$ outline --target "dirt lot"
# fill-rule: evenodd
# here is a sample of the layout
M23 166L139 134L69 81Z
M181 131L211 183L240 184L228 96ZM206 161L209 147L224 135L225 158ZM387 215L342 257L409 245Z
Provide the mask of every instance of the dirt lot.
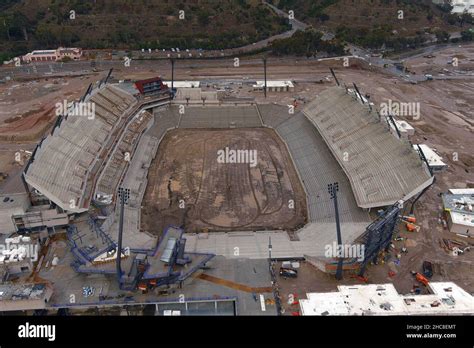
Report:
M65 100L69 102L73 101L82 96L91 82L95 82L99 77L95 76L68 78L46 78L28 81L14 81L0 86L0 141L38 141L43 135L53 124L56 118L55 109L55 103L61 103Z
M295 229L306 222L306 202L304 192L285 146L271 129L190 130L178 130L168 132L160 145L157 156L151 165L148 184L143 204L142 215L142 229L159 234L168 224L184 225L187 232L245 230ZM221 163L217 152L226 148L233 150L256 150L256 165L245 163ZM294 208L290 201L294 201Z

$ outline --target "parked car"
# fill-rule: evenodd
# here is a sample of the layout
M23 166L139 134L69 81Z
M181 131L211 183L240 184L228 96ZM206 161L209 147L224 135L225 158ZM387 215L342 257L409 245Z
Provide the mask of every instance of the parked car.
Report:
M288 268L285 268L281 267L279 272L280 276L281 276L285 278L296 278L298 273L297 270Z

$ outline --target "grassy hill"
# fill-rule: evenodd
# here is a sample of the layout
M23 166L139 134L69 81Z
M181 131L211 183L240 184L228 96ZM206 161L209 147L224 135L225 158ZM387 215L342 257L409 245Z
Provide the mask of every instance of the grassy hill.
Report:
M60 45L88 48L117 48L128 49L151 48L169 48L173 47L188 48L219 49L241 46L287 30L289 27L286 20L278 17L258 0L74 0L0 0L0 51L4 52L4 56L20 54L32 49L56 47ZM75 11L75 19L70 18L71 10ZM184 14L184 20L179 17Z
M460 26L466 26L459 17L449 13L449 9L436 6L431 0L272 0L273 4L284 10L293 10L296 18L312 25L317 29L327 29L337 33L338 38L367 47L377 48L385 43L389 47L396 48L423 41L424 32L435 34L439 32L465 30ZM403 19L399 19L399 10L403 11Z

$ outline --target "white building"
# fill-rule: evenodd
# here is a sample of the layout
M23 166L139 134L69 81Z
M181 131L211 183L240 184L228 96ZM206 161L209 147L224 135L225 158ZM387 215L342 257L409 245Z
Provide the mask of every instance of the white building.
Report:
M379 284L338 286L338 292L320 293L308 293L307 298L299 301L302 315L329 315L333 316L344 315L447 315L474 314L474 297L452 282L437 282L428 284L431 294L425 295L400 295L392 284Z
M29 53L21 57L25 63L36 62L50 62L54 61L61 60L67 57L73 60L78 60L81 58L83 53L81 48L66 48L60 47L55 50L36 50Z
M446 214L448 227L451 232L470 237L474 237L474 196L468 188L466 192L460 191L455 191L461 193L443 195L443 200L444 210Z
M399 130L402 139L407 139L415 134L415 130L414 127L409 124L409 123L403 120L393 119L394 120L395 125L390 121L388 123L390 127L390 130L392 134L398 136L397 129ZM396 125L397 128L395 129L395 125Z
M451 0L451 4L453 7L452 13L462 14L465 11L471 14L474 14L474 0Z
M200 86L200 81L174 81L173 84L173 88L199 88ZM163 81L163 83L167 85L170 89L172 84L171 81Z
M413 145L413 147L418 153L419 151L418 145L419 146L429 165L432 170L436 172L436 171L440 171L447 168L448 166L447 164L443 162L442 157L439 156L435 151L425 144L420 144L416 145Z
M290 92L294 91L294 85L291 81L275 80L267 80L267 91L272 92ZM263 90L265 86L265 81L261 80L262 81L257 81L255 82L257 83L252 86L255 92L256 91L263 91Z

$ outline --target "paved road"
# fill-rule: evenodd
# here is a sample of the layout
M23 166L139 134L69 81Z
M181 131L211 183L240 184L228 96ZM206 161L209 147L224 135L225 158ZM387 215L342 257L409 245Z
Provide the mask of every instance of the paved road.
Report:
M308 26L308 25L300 21L295 18L289 20L290 24L292 25L292 29L296 31L297 30L305 30ZM273 10L276 14L280 16L285 18L289 18L289 14L279 9L275 6L265 1L263 1L263 3Z

